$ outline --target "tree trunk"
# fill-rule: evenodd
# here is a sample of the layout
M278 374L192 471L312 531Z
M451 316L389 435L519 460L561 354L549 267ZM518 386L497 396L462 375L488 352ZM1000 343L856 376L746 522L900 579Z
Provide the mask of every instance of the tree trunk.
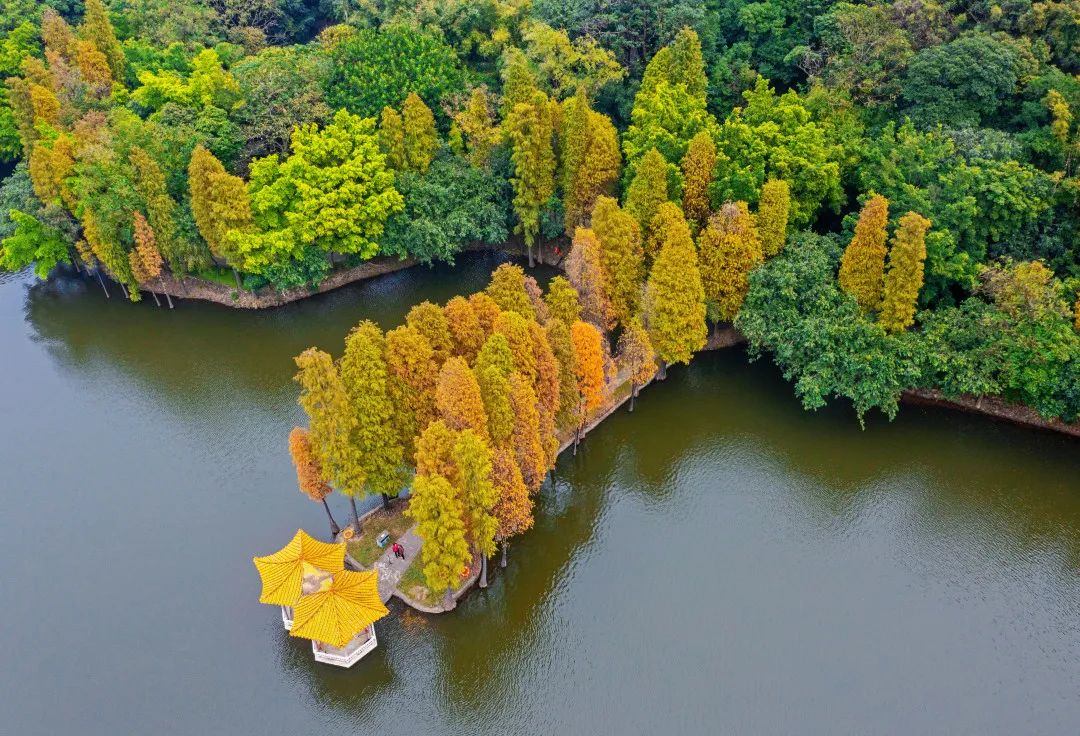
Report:
M527 244L528 260L528 265L531 270L534 266L533 248L531 244Z
M162 277L159 275L157 280L159 288L165 296L169 307L171 309L173 308L173 304L170 296L164 287L164 283Z
M487 556L481 553L481 574L479 582L479 586L482 590L488 587L487 574Z
M233 271L234 277L236 284L238 290L243 290L242 283L237 269L233 266Z
M637 393L637 386L636 382L632 380L631 383L631 392L630 397L629 412L632 413L634 409L635 401Z
M119 284L125 297L126 298L130 300L130 295L125 285L121 282L119 282Z
M355 498L350 496L350 501L354 517L354 528L356 535L360 535L361 529L360 520L356 503Z
M94 269L94 272L107 298L111 298L100 272L100 267Z
M156 305L160 308L161 304L157 294L154 290L150 289L152 295L155 300Z
M537 261L540 265L544 265L543 248L542 244L537 247Z
M453 596L453 589L448 587L444 595L442 607L446 611L450 611L456 608L456 601Z
M662 359L659 362L659 366L657 376L657 380L661 381L666 380L667 374L667 362Z
M581 437L581 428L583 422L579 422L577 426L575 431L575 435L573 447L573 456L576 457Z
M500 568L507 568L507 553L509 544L507 540L503 540L501 546L501 555Z
M385 493L381 493L383 509L389 511L391 507L391 499L389 495Z
M332 537L336 538L340 532L340 528L336 522L324 497L322 501L331 526Z

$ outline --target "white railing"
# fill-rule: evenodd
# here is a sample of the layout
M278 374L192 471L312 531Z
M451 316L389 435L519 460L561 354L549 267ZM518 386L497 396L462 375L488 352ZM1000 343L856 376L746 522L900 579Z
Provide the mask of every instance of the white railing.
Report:
M377 647L377 640L373 626L368 626L369 639L351 649L352 642L343 649L329 648L312 640L313 655L316 661L347 668L353 665L368 653ZM365 632L361 632L360 637Z
M291 630L293 623L293 611L291 607L281 606L281 614L283 625L286 630Z

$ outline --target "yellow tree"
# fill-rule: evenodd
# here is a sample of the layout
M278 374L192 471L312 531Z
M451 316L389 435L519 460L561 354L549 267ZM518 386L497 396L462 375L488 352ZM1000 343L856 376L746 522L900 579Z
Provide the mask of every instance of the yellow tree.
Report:
M452 340L452 348L453 354L464 359L471 364L485 341L486 335L472 306L469 301L459 295L447 302L443 309L444 314Z
M780 254L786 241L790 207L790 187L784 179L770 179L762 187L760 191L756 223L765 259Z
M625 210L635 218L639 224L643 236L647 238L651 230L652 222L661 204L669 200L668 191L668 163L656 148L652 148L642 158L637 167L634 177L627 190L624 205Z
M614 325L613 311L609 296L610 289L601 260L601 244L592 229L578 227L575 233L571 250L564 264L565 271L570 283L577 292L583 318L605 330L610 329Z
M332 492L332 488L323 477L322 470L313 452L308 432L300 427L294 427L289 436L289 452L296 470L299 489L312 500L323 504L330 523L332 537L339 535L340 529L334 518L326 501L326 497Z
M578 293L566 278L562 276L556 276L548 283L548 291L544 298L547 306L550 318L558 318L568 325L580 319L581 310Z
M544 327L550 346L558 364L560 391L560 403L555 418L557 427L563 430L572 426L577 422L580 403L578 395L576 373L576 364L569 326L559 318L553 318Z
M603 403L605 382L604 367L605 362L601 333L592 325L583 321L577 321L571 327L571 339L574 351L577 386L577 393L580 404L579 419L575 433L574 450L575 456L580 440L584 422L590 412L600 407Z
M513 206L519 221L516 231L523 234L528 249L529 267L534 265L533 246L540 229L540 212L555 192L555 171L556 165L553 141L555 126L550 102L545 94L534 90L527 101L514 104L503 122L503 128L511 144L511 157L514 167L514 174L511 180L514 192Z
M471 429L486 440L490 440L487 427L488 420L478 384L475 376L464 359L452 357L445 362L440 370L436 386L436 406L441 417L450 429L457 431Z
M192 214L199 231L206 241L215 257L224 261L233 267L234 272L243 265L241 254L228 237L228 233L233 230L248 230L254 225L247 188L242 179L228 174L219 160L200 144L196 146L192 154L188 170ZM237 286L240 287L239 275L236 275Z
M697 228L703 228L710 217L711 207L709 188L712 183L717 157L715 144L708 131L703 130L695 135L690 141L687 150L680 163L683 177L683 192L682 205L686 218Z
M106 58L114 80L124 80L126 64L126 58L108 16L108 12L102 0L86 0L83 21L79 29L79 35L84 39L91 42Z
M639 388L650 380L656 373L655 352L647 332L639 319L635 317L625 327L619 339L617 348L619 359L623 366L629 373L631 384L631 391L629 411L633 411Z
M493 512L498 499L498 492L492 481L492 453L487 441L468 428L460 433L454 448L454 455L458 468L458 488L465 514L467 542L475 554L479 554L481 563L480 588L487 588L487 559L496 553L495 537L498 530L498 521Z
M519 372L534 386L537 378L537 363L529 324L531 321L514 312L503 312L497 321L495 329L496 333L504 336L509 344L514 363L514 368Z
M536 395L527 379L516 372L510 376L510 402L514 417L514 424L512 434L512 444L518 466L525 484L531 493L537 493L541 487L548 468L547 455L541 435L540 420Z
M925 236L931 224L929 220L914 212L907 212L899 221L890 245L888 273L885 278L884 293L879 322L886 331L893 333L902 332L913 323L918 297L924 281L924 264L927 256Z
M694 352L704 347L707 339L706 312L704 291L695 247L687 225L677 222L669 231L652 267L646 287L646 325L652 342L660 358L660 378L665 378L667 364L680 362L688 364Z
M381 111L378 135L380 149L386 157L386 163L388 167L396 171L404 171L406 167L405 136L404 124L401 115L391 107L387 106Z
M385 339L379 327L368 319L359 323L347 336L339 370L349 401L349 409L353 417L351 442L360 458L358 481L362 479L363 483L357 483L342 490L348 494L352 503L357 534L360 529L355 499L373 492L382 496L384 507L389 507L390 497L398 494L405 483L404 451L399 435L394 426L395 410L390 398L388 372L385 357Z
M746 203L726 203L717 215L711 219L709 225L699 238L700 272L706 302L715 304L717 321L734 321L749 289L748 279L750 271L763 261L762 245Z
M418 95L411 91L403 103L402 113L404 132L403 136L405 159L408 169L420 173L426 173L439 148L439 141L432 112Z
M443 595L443 608L449 610L455 607L453 592L460 580L460 573L468 564L471 556L466 535L465 511L458 493L448 480L440 474L417 475L413 483L409 506L405 513L417 522L417 535L424 541L421 550L421 560L423 564L423 573L429 587L436 596Z
M416 441L415 471L417 476L426 476L439 475L447 479L454 485L457 481L457 466L453 456L453 452L458 433L450 429L442 419L436 419L427 426Z
M535 313L525 287L525 277L523 269L516 265L504 263L497 267L492 274L491 280L485 292L498 306L500 310L519 314L524 317L530 319L535 318Z
M403 459L408 462L414 459L416 448L416 438L437 415L435 404L435 386L438 370L430 344L426 337L412 326L398 326L385 335L385 358L388 374L387 391L394 409L393 425L403 449Z
M471 295L468 300L474 312L485 335L490 336L494 331L495 324L502 310L496 301L484 292L478 292Z
M882 301L886 255L886 227L888 220L888 200L880 195L873 195L862 207L855 229L854 236L842 255L838 277L841 288L853 296L863 310L868 312L880 310Z
M561 161L561 182L564 194L565 231L569 233L585 223L597 197L612 192L620 174L621 156L617 133L610 119L590 108L586 91L582 85L574 97L564 103L559 142Z
M299 370L294 379L301 385L299 403L309 418L309 431L312 450L327 480L348 496L351 488L363 488L365 480L363 460L353 440L354 417L344 383L330 355L314 348L309 348L294 359ZM358 517L354 506L354 518Z
M533 502L523 480L520 470L511 449L495 449L493 454L492 471L492 481L498 493L498 500L493 511L498 523L496 539L500 544L502 553L500 566L505 568L507 564L507 555L510 538L525 532L533 526Z
M468 143L468 159L474 167L484 169L488 167L491 152L498 141L499 133L490 94L485 87L478 87L473 89L468 102L464 109L454 115L455 122Z
M412 307L406 316L406 323L423 335L428 340L433 352L433 356L436 366L440 366L454 353L452 336L446 317L442 309L430 301L425 301Z
M592 228L600 244L601 261L605 275L605 283L613 317L624 326L639 309L640 295L644 278L644 258L640 226L634 217L619 207L617 201L611 197L601 196L597 200L592 213ZM576 319L568 319L563 317L567 325L572 324Z

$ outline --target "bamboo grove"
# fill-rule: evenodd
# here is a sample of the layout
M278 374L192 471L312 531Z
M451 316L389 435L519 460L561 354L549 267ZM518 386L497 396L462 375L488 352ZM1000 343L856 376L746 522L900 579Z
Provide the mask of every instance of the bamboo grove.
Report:
M295 4L276 0L44 0L16 0L0 10L0 64L7 79L0 100L0 153L16 166L0 187L0 267L13 270L32 265L43 279L67 263L118 284L134 300L189 279L213 280L235 290L312 288L336 271L378 256L449 262L467 245L503 246L516 234L532 262L558 245L567 282L551 283L543 304L567 330L567 344L585 349L593 340L577 323L600 330L602 346L626 338L627 355L657 355L660 368L690 360L714 326L731 322L749 339L751 356L770 354L808 409L840 397L862 417L875 408L892 417L905 388L934 388L947 395L999 396L1071 422L1080 411L1080 178L1080 49L1076 44L1077 0L973 6L905 1L801 4L737 0L448 0L442 3ZM369 328L363 353L341 363L341 381L379 381L360 356L385 352ZM402 459L391 453L365 486L392 487L390 467L408 466L413 445L402 439ZM471 359L427 335L439 370L450 358Z

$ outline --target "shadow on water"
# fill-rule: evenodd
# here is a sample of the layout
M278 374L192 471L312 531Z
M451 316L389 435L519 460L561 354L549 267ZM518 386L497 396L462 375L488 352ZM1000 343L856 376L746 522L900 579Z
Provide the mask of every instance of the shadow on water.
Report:
M25 315L35 334L59 365L74 373L121 372L132 377L171 408L189 410L217 394L206 387L227 382L229 403L238 408L267 403L267 399L292 403L294 366L288 358L313 345L340 356L345 335L361 319L371 319L387 330L401 323L410 307L425 299L439 302L483 288L496 265L513 260L502 251L461 254L455 266L416 267L353 284L280 308L265 310L239 310L209 303L178 299L174 310L158 308L148 294L139 305L126 302L112 284L113 297L107 300L94 278L67 270L44 282L35 282L26 292Z

